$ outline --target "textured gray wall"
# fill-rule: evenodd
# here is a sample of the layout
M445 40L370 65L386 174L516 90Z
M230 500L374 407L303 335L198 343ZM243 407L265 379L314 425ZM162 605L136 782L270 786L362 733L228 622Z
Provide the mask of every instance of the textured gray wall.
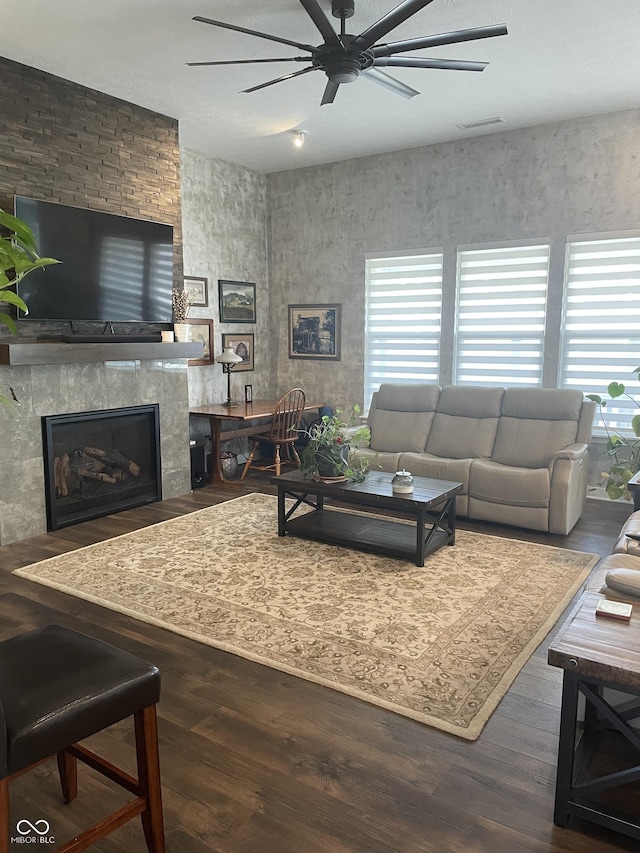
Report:
M266 231L266 175L185 148L181 152L182 197L182 221L185 238L184 253L184 275L207 277L209 289L209 308L190 308L189 317L214 318L214 352L221 352L223 333L254 333L254 356L255 370L232 373L232 392L235 397L244 398L244 384L252 384L254 397L271 397L277 391L270 323ZM220 324L218 302L218 279L256 282L256 324ZM221 403L226 397L226 379L219 364L189 367L189 393L191 406ZM204 423L191 425L199 433L208 431Z
M364 253L443 246L445 256L441 383L451 382L456 245L536 237L551 239L550 306L547 333L551 354L545 362L544 385L554 385L558 365L553 346L558 341L565 237L569 234L640 228L640 158L638 154L640 111L628 111L481 137L270 175L268 184L271 298L271 316L277 342L277 374L280 387L300 384L311 394L341 407L363 399ZM289 360L287 345L287 303L339 302L343 307L341 363Z

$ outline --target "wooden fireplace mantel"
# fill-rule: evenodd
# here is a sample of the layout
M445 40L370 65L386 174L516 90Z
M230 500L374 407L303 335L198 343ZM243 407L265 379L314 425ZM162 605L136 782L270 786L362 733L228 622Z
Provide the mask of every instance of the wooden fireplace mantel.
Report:
M139 360L192 359L202 357L202 343L164 342L98 343L17 342L0 344L0 365L18 365L63 364Z

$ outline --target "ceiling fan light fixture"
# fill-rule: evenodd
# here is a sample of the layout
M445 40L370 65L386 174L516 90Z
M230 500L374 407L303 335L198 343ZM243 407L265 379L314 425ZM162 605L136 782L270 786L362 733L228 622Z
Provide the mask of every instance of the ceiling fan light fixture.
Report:
M297 130L292 132L294 137L293 143L295 147L299 148L303 147L305 142L305 138L307 131L301 130Z

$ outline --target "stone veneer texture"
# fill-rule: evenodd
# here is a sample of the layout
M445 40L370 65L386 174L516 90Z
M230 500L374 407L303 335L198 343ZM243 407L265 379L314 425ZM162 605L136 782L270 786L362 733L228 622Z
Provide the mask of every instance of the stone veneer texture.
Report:
M187 368L185 360L139 361L114 361L83 364L14 366L1 368L4 390L12 388L19 402L16 406L0 406L0 546L46 532L44 471L41 416L159 403L163 499L187 493L190 489L190 471Z
M0 207L11 211L15 194L170 224L174 227L174 281L180 281L182 276L182 249L180 164L177 120L167 117L52 75L0 57ZM21 337L56 330L56 325L26 322L19 330ZM0 327L0 338L9 334Z

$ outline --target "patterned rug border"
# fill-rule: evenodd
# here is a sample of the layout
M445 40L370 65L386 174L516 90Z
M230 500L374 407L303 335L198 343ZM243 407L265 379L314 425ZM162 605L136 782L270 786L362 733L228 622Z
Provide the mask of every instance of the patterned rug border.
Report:
M195 641L343 693L467 740L476 740L490 717L504 697L520 671L556 623L563 612L584 583L599 560L599 556L585 552L538 543L531 543L483 533L462 532L497 542L525 544L533 550L552 551L564 551L590 558L575 580L554 606L530 640L508 667L494 686L490 694L466 729L434 716L425 714L332 680L224 641L173 624L165 618L158 618L134 608L124 606L99 595L94 595L71 585L37 576L38 567L63 561L70 556L100 550L105 544L138 537L142 531L155 531L234 503L250 502L256 498L268 498L276 507L276 496L250 493L179 516L60 554L14 570L12 574L84 600ZM428 570L428 559L423 570Z

